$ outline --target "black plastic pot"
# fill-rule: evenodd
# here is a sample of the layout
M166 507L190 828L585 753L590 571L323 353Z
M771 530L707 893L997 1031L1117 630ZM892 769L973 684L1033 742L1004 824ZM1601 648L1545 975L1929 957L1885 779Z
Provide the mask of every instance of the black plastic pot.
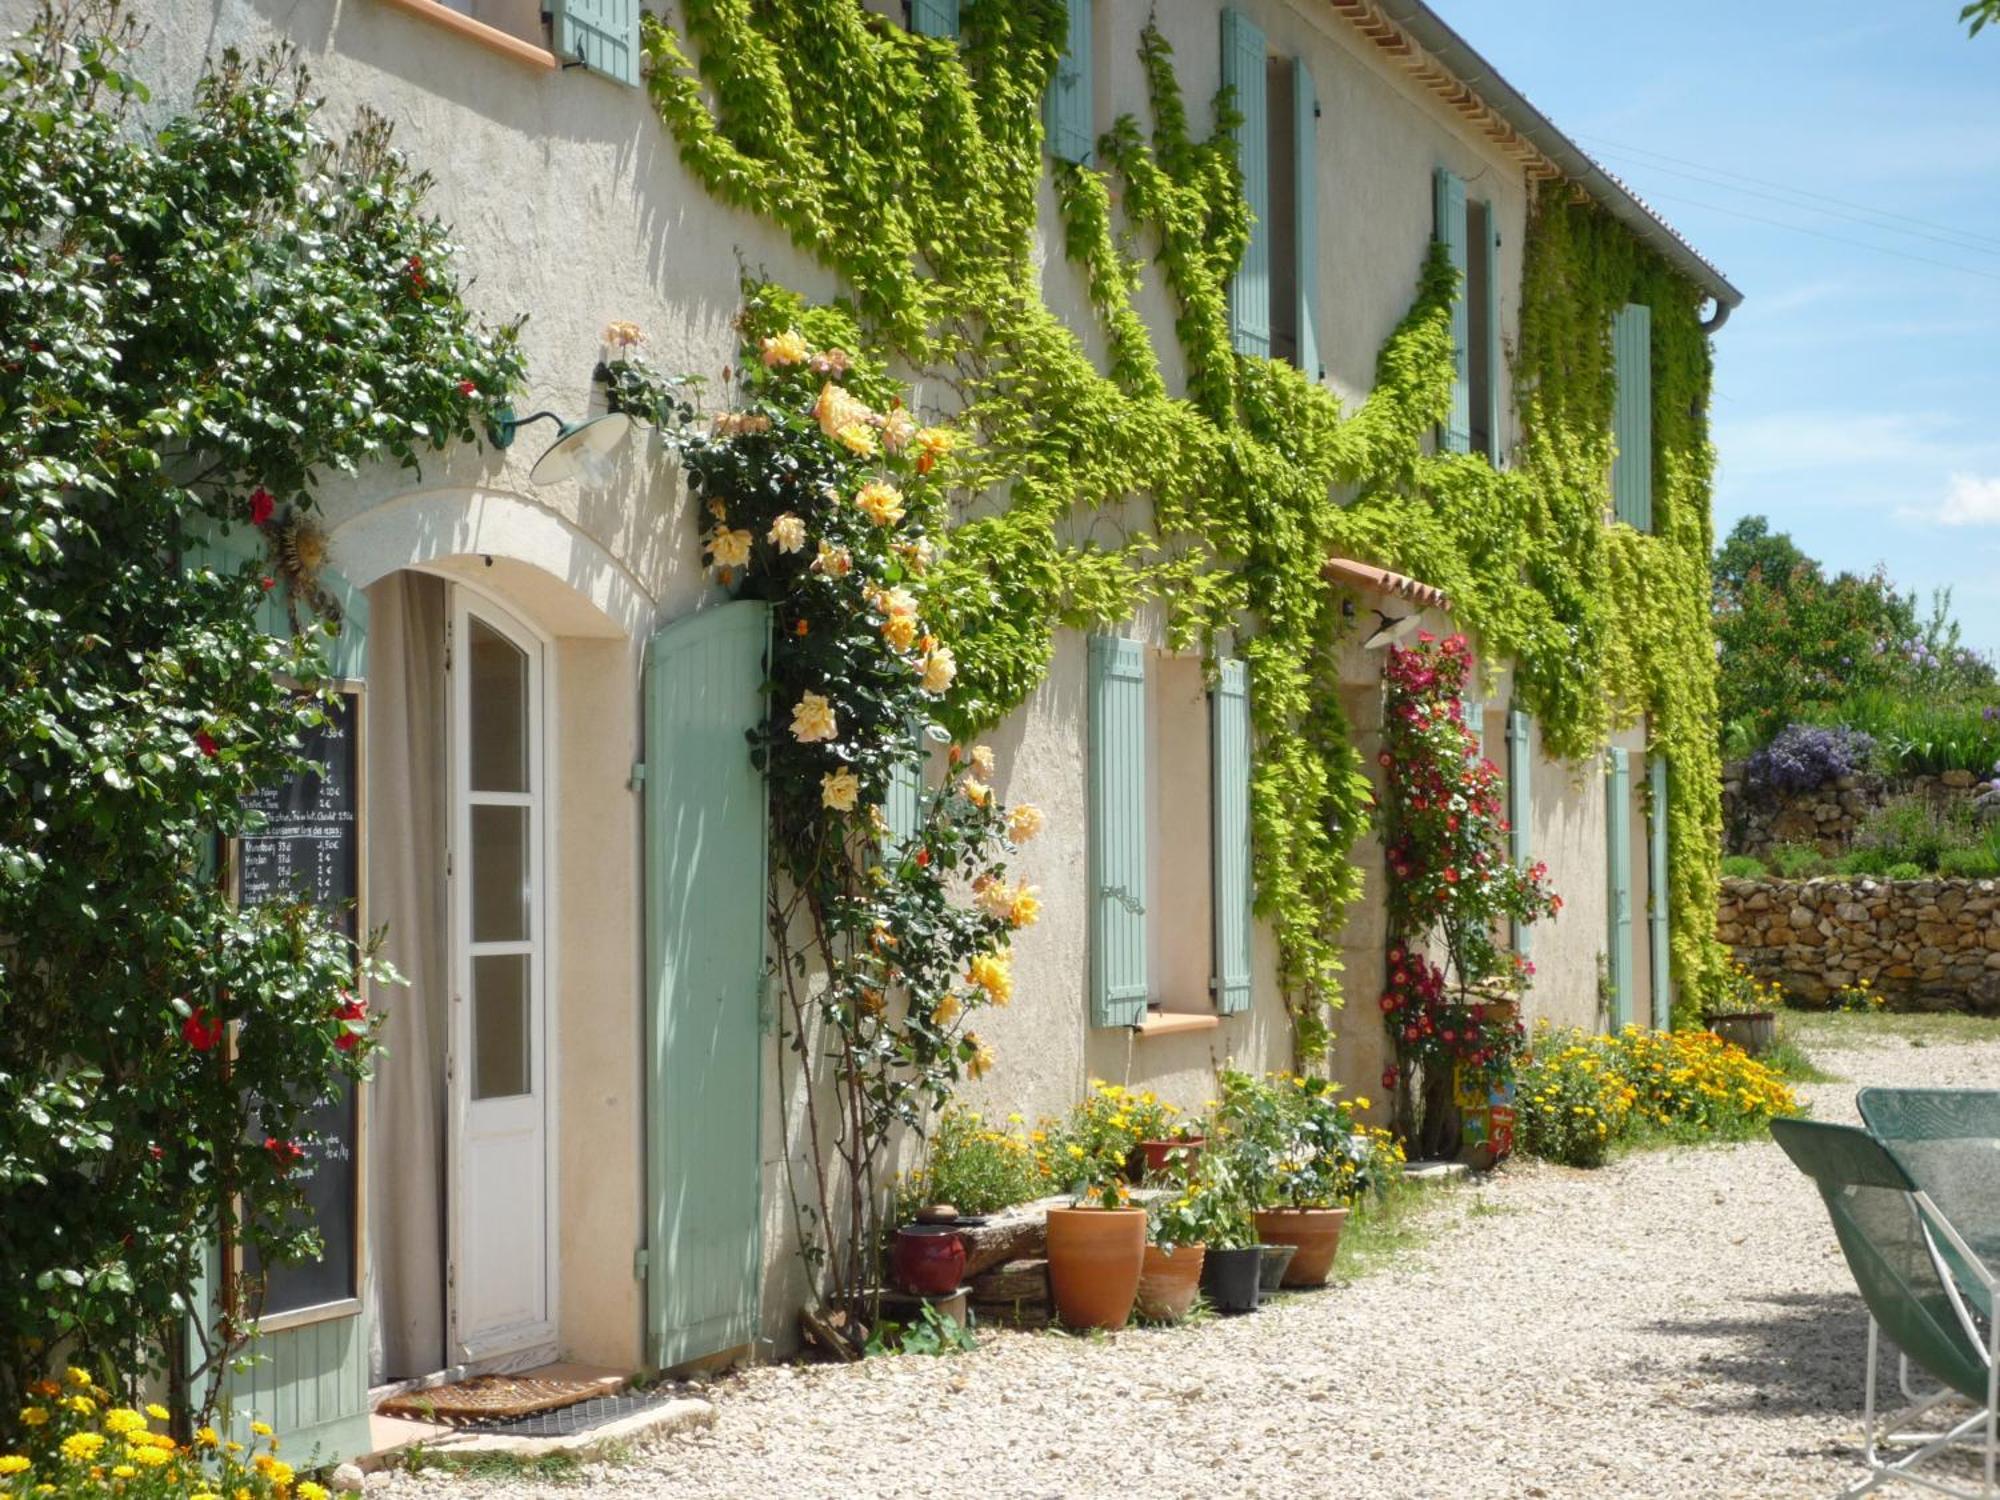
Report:
M1202 1286L1210 1303L1218 1313L1231 1315L1252 1312L1258 1307L1263 1249L1257 1245L1236 1249L1208 1249L1203 1265Z
M1285 1273L1298 1248L1295 1244L1264 1244L1257 1247L1261 1251L1260 1274L1260 1297L1274 1294L1280 1290Z

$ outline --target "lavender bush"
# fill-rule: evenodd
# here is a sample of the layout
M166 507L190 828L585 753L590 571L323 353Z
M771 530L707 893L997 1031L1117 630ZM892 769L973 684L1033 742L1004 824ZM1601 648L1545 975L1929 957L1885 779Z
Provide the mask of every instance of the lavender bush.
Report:
M1875 740L1866 732L1842 727L1826 727L1794 723L1781 730L1768 746L1749 757L1745 767L1746 783L1754 789L1778 792L1808 792L1846 775L1857 773L1868 765L1875 751Z

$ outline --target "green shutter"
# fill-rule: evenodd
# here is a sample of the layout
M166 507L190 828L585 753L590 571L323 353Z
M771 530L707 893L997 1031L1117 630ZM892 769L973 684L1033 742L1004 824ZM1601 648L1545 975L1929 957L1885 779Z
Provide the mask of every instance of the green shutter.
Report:
M1319 243L1317 126L1319 107L1311 73L1303 58L1294 58L1294 125L1296 272L1299 291L1299 367L1309 380L1319 380L1325 375L1318 351L1316 322L1319 308Z
M1089 642L1090 829L1089 853L1092 1020L1098 1026L1132 1026L1144 1015L1147 997L1147 733L1144 649L1137 641L1100 635Z
M1440 167L1434 173L1434 237L1444 245L1459 280L1451 308L1454 372L1448 416L1441 433L1441 445L1447 452L1470 452L1469 307L1466 279L1468 271L1468 229L1464 181L1448 170Z
M1092 93L1092 0L1068 0L1067 40L1045 99L1045 120L1049 152L1060 160L1087 165L1092 155L1094 115Z
M1662 1031L1671 1025L1671 991L1668 876L1668 767L1665 755L1654 754L1649 767L1649 950L1652 996L1653 1024Z
M1645 533L1652 529L1652 405L1650 335L1650 306L1635 303L1626 305L1614 316L1612 335L1616 384L1613 419L1614 456L1611 479L1615 518Z
M1219 664L1219 679L1211 697L1212 877L1214 980L1212 985L1217 1009L1226 1015L1247 1010L1251 1002L1252 884L1250 800L1252 738L1247 664L1239 660L1226 659Z
M760 1269L760 1119L766 891L766 792L746 738L767 715L763 689L770 617L763 603L740 601L693 614L659 632L650 643L645 669L643 805L646 965L647 1362L664 1368L749 1343L755 1335Z
M1620 747L1609 750L1607 784L1608 970L1611 993L1611 1026L1616 1029L1632 1022L1633 976L1631 783L1628 752Z
M1461 710L1465 725L1471 737L1475 757L1483 759L1486 755L1484 717L1485 708L1484 700L1469 689L1461 698Z
M910 30L924 36L952 39L958 38L960 30L960 0L909 0Z
M914 743L908 755L894 764L891 770L884 806L884 817L888 830L884 843L886 850L893 853L902 850L916 834L921 824L924 787L924 742L920 728L914 731Z
M1240 120L1231 135L1236 144L1246 205L1253 220L1241 263L1228 284L1228 314L1233 348L1240 354L1269 356L1271 348L1270 263L1271 259L1266 47L1264 34L1239 11L1225 7L1222 14L1222 85L1231 91Z
M579 61L590 71L636 87L640 83L639 60L640 0L545 0L552 26L556 54L563 59Z
M1531 833L1533 750L1531 718L1525 711L1514 709L1507 714L1507 785L1510 856L1517 867L1525 868L1531 860ZM1515 922L1512 927L1514 952L1524 957L1531 951L1531 924Z
M1500 308L1500 240L1498 203L1489 199L1484 216L1486 237L1485 272L1484 286L1480 289L1485 311L1486 417L1490 448L1488 457L1497 468L1506 457L1503 434L1501 313Z

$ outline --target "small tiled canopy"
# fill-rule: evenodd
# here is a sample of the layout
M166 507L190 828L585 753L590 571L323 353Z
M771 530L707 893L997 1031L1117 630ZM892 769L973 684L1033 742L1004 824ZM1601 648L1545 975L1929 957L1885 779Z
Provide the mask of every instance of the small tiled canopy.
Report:
M1449 612L1450 602L1443 590L1410 577L1352 559L1336 557L1328 560L1323 567L1322 576L1329 582L1345 584L1409 600L1419 606Z

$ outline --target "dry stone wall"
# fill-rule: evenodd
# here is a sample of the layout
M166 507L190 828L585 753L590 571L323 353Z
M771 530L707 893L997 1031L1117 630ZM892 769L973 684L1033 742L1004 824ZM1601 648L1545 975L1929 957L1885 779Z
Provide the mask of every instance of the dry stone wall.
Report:
M1892 881L1863 877L1835 877L1799 881L1724 879L1718 910L1718 936L1752 974L1780 983L1792 996L1809 1004L1823 1004L1840 988L1867 978L1894 1008L2000 1013L2000 881L1944 878Z
M1813 844L1829 858L1846 852L1860 823L1891 797L1914 791L1938 800L1981 797L1991 791L1995 783L1977 780L1965 770L1893 779L1870 773L1847 776L1810 791L1782 794L1750 788L1746 782L1741 761L1724 767L1723 799L1727 852L1764 858L1777 843Z

